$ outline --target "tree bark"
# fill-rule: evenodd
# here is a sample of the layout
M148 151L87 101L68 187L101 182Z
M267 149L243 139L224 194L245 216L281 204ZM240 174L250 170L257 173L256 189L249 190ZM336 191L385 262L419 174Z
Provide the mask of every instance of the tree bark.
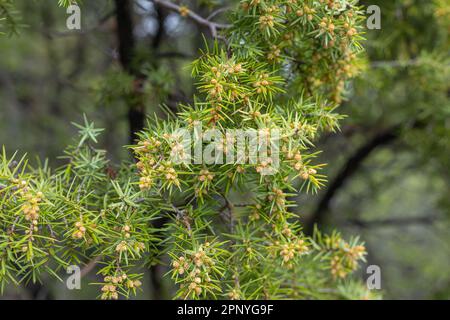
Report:
M135 78L132 96L127 98L128 108L129 136L130 144L134 144L137 137L137 133L141 131L144 127L145 115L145 105L142 91L143 77L139 72L139 68L134 65L135 47L135 40L133 32L134 28L133 19L133 2L129 0L115 0L117 25L117 32L119 44L119 58L123 69Z

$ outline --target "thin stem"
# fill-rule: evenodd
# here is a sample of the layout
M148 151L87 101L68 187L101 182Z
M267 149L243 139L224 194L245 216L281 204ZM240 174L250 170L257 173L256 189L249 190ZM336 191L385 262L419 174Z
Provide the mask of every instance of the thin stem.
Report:
M217 30L222 29L226 29L231 27L231 25L227 24L216 23L209 20L190 10L187 13L187 17L188 17L199 25L203 26L208 28L214 38L217 38ZM154 3L170 10L175 11L179 13L181 8L180 6L173 3L169 1L163 0L153 0Z
M224 12L225 12L231 8L228 5L227 7L223 7L218 9L213 12L205 19L210 20L211 20L216 16Z
M89 272L90 273L98 263L99 262L101 261L102 257L103 256L97 256L93 259L81 270L80 275L82 277L86 276Z

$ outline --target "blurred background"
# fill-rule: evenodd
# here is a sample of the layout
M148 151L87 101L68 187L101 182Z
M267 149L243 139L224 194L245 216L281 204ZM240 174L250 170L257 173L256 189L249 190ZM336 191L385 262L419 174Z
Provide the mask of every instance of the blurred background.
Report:
M366 30L366 59L363 72L348 86L348 98L339 109L346 116L340 133L323 136L317 144L323 162L327 163L328 184L318 195L298 196L298 210L307 229L317 223L324 229L337 228L345 234L359 234L369 247L368 264L380 265L382 276L382 294L387 299L450 299L450 187L450 66L448 34L450 30L450 5L447 0L361 0L363 6L378 5L381 10L381 30ZM56 0L17 0L13 3L19 13L13 17L18 33L0 36L0 142L10 153L16 150L50 160L51 164L58 165L58 158L76 132L70 122L80 122L84 113L99 126L106 129L99 144L107 150L113 164L130 157L124 146L133 140L132 132L142 127L142 118L155 112L164 117L158 106L165 103L174 112L178 103L190 103L194 90L189 65L204 43L202 36L210 37L209 32L177 14L158 7L148 0L84 1L81 7L81 31L70 31L66 28L67 10L56 5ZM51 285L8 290L6 298L94 298L96 294L69 292L53 281ZM182 1L194 11L217 21L226 21L226 11L239 1L212 0ZM141 298L152 298L151 288L146 288ZM359 277L368 278L364 271Z

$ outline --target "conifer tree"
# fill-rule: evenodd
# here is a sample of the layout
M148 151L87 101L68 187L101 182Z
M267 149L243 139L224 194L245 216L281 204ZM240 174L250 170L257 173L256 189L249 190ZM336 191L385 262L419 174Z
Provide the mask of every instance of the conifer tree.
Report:
M9 156L4 149L0 159L0 283L2 290L8 283L38 282L45 273L61 279L62 272L71 265L99 266L99 298L116 299L137 293L142 284L143 265L164 265L175 289L174 299L285 299L372 298L372 294L359 282L350 277L367 252L357 237L345 241L337 231L327 235L316 230L311 238L303 232L297 216L289 209L295 204L289 198L299 192L314 193L327 182L320 170L325 165L316 162L315 140L323 133L338 130L341 116L336 109L345 97L348 81L357 74L360 64L363 13L356 1L308 0L244 0L232 11L226 24L215 23L192 11L189 7L162 0L154 2L208 28L214 39L210 42L206 41L199 58L192 62L192 76L196 83L197 93L192 104L179 106L179 114L170 114L168 121L150 117L146 129L140 133L136 144L129 147L137 161L116 166L108 162L105 152L96 146L101 131L85 117L83 125L75 124L79 131L77 140L64 151L65 165L52 170L45 162L32 168L25 157ZM259 133L266 145L274 146L263 161L251 161L246 154L241 162L226 163L190 161L184 150L205 149L211 146L225 154L235 147L235 140L227 140L229 129ZM220 138L207 141L204 137L213 128ZM188 141L179 134L184 129L193 135ZM71 2L59 1L64 6Z

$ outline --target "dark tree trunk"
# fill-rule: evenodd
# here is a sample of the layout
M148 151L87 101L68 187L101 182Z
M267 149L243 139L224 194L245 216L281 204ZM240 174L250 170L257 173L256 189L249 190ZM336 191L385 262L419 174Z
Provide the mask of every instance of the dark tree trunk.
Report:
M140 72L138 63L134 60L135 46L135 40L133 32L133 18L132 9L133 1L127 0L115 0L119 47L120 61L123 69L134 77L134 91L131 97L128 97L128 111L129 133L130 144L134 144L137 138L137 133L143 130L145 121L145 103L142 88L145 81L145 76ZM155 265L150 268L150 273L154 299L160 299L164 298L164 289L162 283L162 276L163 272L160 265ZM158 17L158 31L151 45L152 49L156 52L163 39L164 32L164 23L166 16L162 9L157 6L156 10ZM155 223L154 227L158 229L162 227L163 222Z
M124 70L135 77L134 90L131 97L127 98L128 108L129 136L130 144L134 144L137 137L137 133L141 131L144 127L145 115L145 107L144 98L142 92L142 88L143 78L139 71L139 67L135 65L134 57L135 51L135 40L133 32L134 28L133 19L133 2L129 0L115 0L116 10L117 28L119 47L120 62Z

